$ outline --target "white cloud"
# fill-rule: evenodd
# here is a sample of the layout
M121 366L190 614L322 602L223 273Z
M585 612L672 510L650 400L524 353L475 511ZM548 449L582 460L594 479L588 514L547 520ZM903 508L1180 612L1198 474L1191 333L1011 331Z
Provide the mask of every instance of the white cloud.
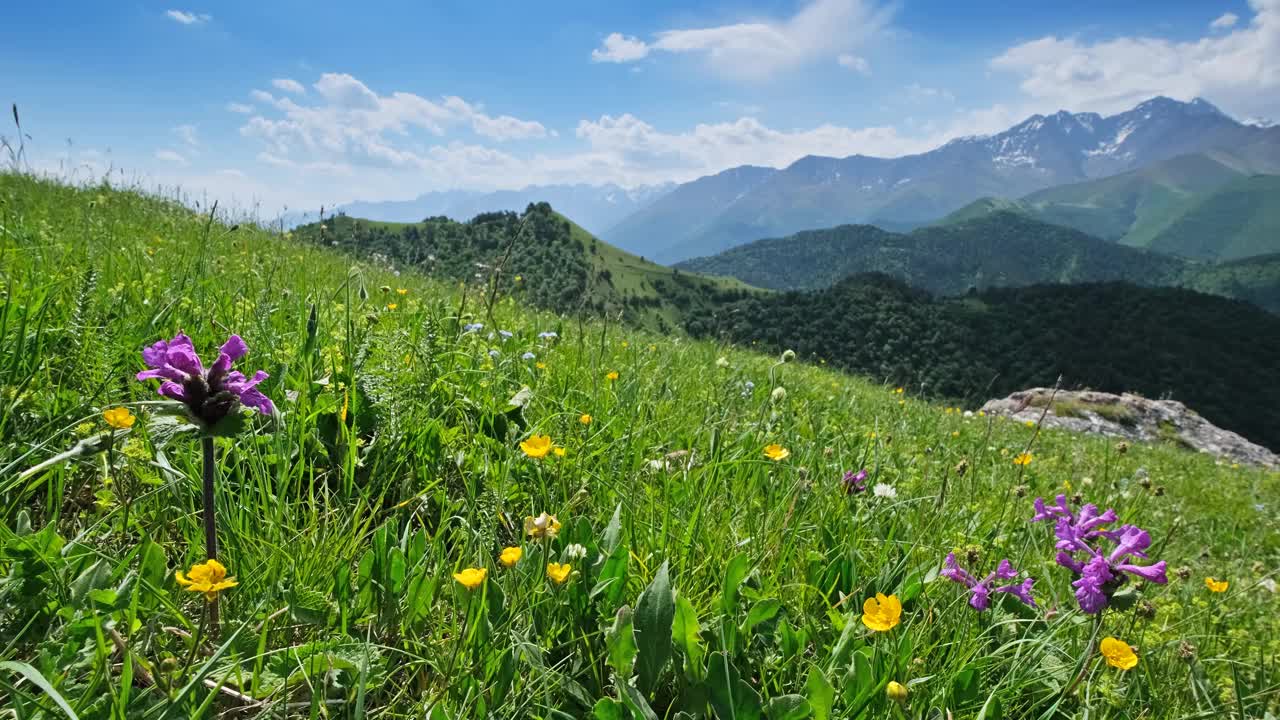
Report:
M305 87L300 83L295 80L288 78L277 78L272 80L272 85L276 88L285 92L298 95L302 95L306 93Z
M236 102L229 102L226 106L227 111L239 114L249 114L254 112L254 107L250 105Z
M196 126L189 124L184 124L172 128L172 132L188 146L194 148L200 145Z
M875 0L811 0L793 16L785 19L769 19L700 28L667 30L656 33L653 40L648 42L614 32L607 36L602 46L591 53L594 61L623 62L636 61L656 51L678 54L695 54L703 57L715 72L738 79L761 79L821 59L847 55L855 65L858 58L849 53L886 28L893 12L892 6L878 6Z
M1095 42L1049 36L1014 46L991 61L992 68L1020 76L1020 89L1043 111L1062 109L1108 113L1122 111L1157 94L1185 100L1201 95L1237 115L1274 115L1280 112L1280 0L1249 0L1255 14L1247 25L1188 41L1175 41L1163 38L1126 36Z
M259 89L254 89L249 94L252 99L258 102L268 104L274 104L276 99L269 93Z
M837 57L837 61L840 66L853 70L864 75L870 75L870 67L868 61L862 57L846 53L842 53Z
M184 167L189 164L188 160L182 155L175 151L167 149L162 149L155 152L155 158L164 162Z
M195 25L207 23L212 19L212 15L172 9L166 11L165 15L171 19L183 25Z
M1213 30L1224 30L1234 27L1237 23L1239 18L1235 13L1227 12L1212 21L1209 26Z
M620 33L615 32L608 35L603 42L602 47L593 50L591 55L593 62L602 62L625 63L642 59L648 55L650 49L646 43L634 37L625 36Z

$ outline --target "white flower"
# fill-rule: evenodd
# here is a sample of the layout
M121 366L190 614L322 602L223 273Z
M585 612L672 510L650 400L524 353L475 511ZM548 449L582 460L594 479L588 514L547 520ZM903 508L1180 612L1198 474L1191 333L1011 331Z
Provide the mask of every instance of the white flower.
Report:
M523 360L534 360L536 357L534 353L530 352L526 352L521 356Z
M500 352L496 349L492 349L488 351L490 357L495 359L500 356Z
M1272 593L1277 593L1278 589L1276 579L1268 577L1260 581L1259 585Z
M780 386L774 389L771 394L772 402L779 403L785 400L787 394L785 389Z
M964 419L965 418L969 418L973 417L974 413L970 410L966 410L963 414Z
M877 483L873 488L873 493L876 497L893 498L897 498L897 490L892 486L885 483Z
M581 544L574 543L569 545L565 550L565 557L570 560L582 559L586 557L587 553L587 549Z
M796 357L796 353L792 349L787 349L782 353L781 358L782 363L788 363L794 361Z
M717 367L724 369L729 367L730 365L729 361L727 357L721 356L716 360Z

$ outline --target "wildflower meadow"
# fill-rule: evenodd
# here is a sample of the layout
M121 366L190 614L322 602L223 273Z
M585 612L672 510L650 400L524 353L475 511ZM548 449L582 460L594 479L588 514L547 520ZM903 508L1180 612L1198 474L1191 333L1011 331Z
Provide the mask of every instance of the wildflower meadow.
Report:
M102 185L75 187L8 173L0 178L0 718L534 718L783 720L853 718L1269 718L1280 714L1280 473L1226 463L1170 445L1123 444L934 404L912 391L745 347L651 332L596 316L559 316L527 308L485 275L465 284L435 282L381 260L349 256L230 215Z

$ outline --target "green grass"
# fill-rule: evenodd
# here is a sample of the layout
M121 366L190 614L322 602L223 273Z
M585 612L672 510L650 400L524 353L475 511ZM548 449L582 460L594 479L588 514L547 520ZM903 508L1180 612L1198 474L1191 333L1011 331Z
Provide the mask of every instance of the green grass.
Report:
M6 174L0 180L0 695L16 718L63 718L62 702L81 718L264 717L417 718L740 717L897 717L1118 718L1261 717L1280 708L1278 596L1258 585L1280 565L1275 513L1280 477L1162 446L1133 447L951 411L827 369L627 327L572 321L417 276L238 225L211 224L175 204L102 187L78 189ZM240 365L272 374L261 387L279 405L279 419L252 418L243 435L217 441L216 517L221 557L240 584L221 594L219 630L201 629L205 600L177 586L172 574L202 560L199 441L188 435L167 436L152 385L135 381L141 348L182 329L206 357L233 331L252 348ZM1152 555L1189 574L1140 590L1134 610L1109 609L1097 622L1076 610L1068 573L1054 564L1052 528L1028 523L1033 497L1061 492L1109 507L1152 532ZM978 615L960 587L936 576L953 549L980 575L1004 557L1035 577L1036 609L1002 601ZM129 407L139 422L104 451L24 471L105 430L103 409ZM878 592L902 598L901 625L873 634L859 620L863 599ZM1108 634L1138 646L1139 665L1125 673L1100 662L1093 647ZM840 475L863 466L898 497L843 494ZM564 523L557 538L540 543L522 538L522 518L546 511ZM549 434L566 454L533 461L517 444L532 432ZM488 580L472 594L451 578L468 565L488 569ZM562 586L545 579L546 561L570 562L576 573ZM891 680L909 685L907 705L893 708L883 689ZM523 546L524 560L507 570L495 558L506 545ZM1227 594L1209 594L1205 576L1230 580ZM777 463L761 453L772 442L791 450ZM532 393L521 411L508 403L524 386ZM460 333L473 320L487 323L483 332Z

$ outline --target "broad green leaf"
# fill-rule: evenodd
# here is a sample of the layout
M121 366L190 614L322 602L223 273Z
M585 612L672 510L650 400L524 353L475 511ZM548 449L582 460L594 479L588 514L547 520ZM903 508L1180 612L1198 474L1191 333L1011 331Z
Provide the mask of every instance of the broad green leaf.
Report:
M710 692L710 703L718 720L759 720L762 716L762 706L759 694L740 678L729 657L724 652L716 652L710 656L708 668L708 684Z
M639 689L627 682L622 682L619 687L621 696L628 709L635 715L644 720L660 720L647 701L644 695Z
M621 537L621 520L622 504L618 503L612 516L604 531L601 543L602 553L606 555L612 555L614 551L619 545Z
M812 715L813 711L810 703L803 695L789 694L775 697L770 699L766 707L766 715L769 720L804 720Z
M398 547L392 547L389 552L388 571L389 590L392 594L397 595L401 594L404 590L406 570L406 560L403 551Z
M601 698L593 707L593 717L597 720L626 720L627 717L624 706L620 703L609 698Z
M90 591L104 588L110 583L111 573L111 565L104 559L99 559L79 575L70 585L70 597L72 604L76 607L83 608L89 596Z
M700 637L701 630L695 610L687 597L680 595L676 601L676 609L672 629L672 638L675 645L681 649L686 659L686 673L693 679L697 679L703 676L702 667L702 659L705 651Z
M167 562L163 547L148 538L139 554L139 562L138 573L144 582L155 588L163 587L168 577Z
M674 595L670 584L668 563L664 561L648 588L642 593L637 603L634 620L634 633L638 654L636 668L639 688L646 695L654 690L658 677L670 658L672 641L672 629L675 611Z
M817 666L810 668L806 684L806 692L815 720L829 720L834 703L835 695L835 690L824 674Z
M1002 720L1003 716L1003 711L1001 702L994 691L986 701L976 720Z
M748 642L755 627L774 618L781 608L781 601L772 598L760 601L753 605L748 612L747 618L744 627L744 634L747 636Z
M750 558L745 554L739 554L730 560L726 572L722 592L722 608L725 613L732 615L736 608L739 590L750 569Z
M606 635L606 644L608 651L610 665L621 682L631 678L637 651L633 629L632 611L628 606L624 606L617 611L613 626Z

